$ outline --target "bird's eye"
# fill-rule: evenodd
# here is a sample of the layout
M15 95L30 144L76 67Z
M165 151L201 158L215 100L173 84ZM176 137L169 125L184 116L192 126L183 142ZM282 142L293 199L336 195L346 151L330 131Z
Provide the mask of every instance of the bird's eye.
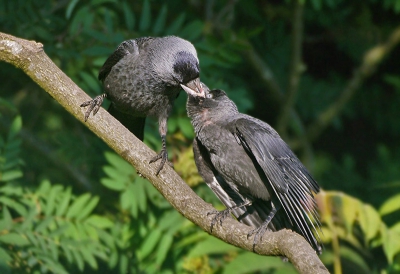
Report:
M206 98L213 98L212 94L211 93L207 93L206 96Z

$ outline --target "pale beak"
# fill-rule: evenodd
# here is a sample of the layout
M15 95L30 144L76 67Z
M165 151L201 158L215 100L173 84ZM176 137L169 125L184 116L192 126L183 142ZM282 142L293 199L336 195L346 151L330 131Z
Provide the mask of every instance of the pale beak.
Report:
M185 90L185 92L195 97L205 97L205 93L199 78L197 78L187 83L186 85L182 84L181 83L181 87Z

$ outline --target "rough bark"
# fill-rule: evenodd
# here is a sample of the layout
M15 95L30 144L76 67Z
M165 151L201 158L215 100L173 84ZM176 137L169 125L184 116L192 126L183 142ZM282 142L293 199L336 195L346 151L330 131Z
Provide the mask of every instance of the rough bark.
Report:
M145 177L150 181L171 204L177 210L185 217L190 220L210 234L228 243L246 250L252 251L253 238L247 238L247 234L251 228L236 221L231 218L227 218L223 225L214 227L211 233L210 228L212 217L206 214L215 209L196 195L193 191L179 176L173 169L166 165L159 175L155 176L157 165L150 165L148 160L155 156L154 152L145 145L103 109L84 123L84 110L79 107L81 103L90 99L79 87L58 68L44 52L42 44L14 37L0 32L0 60L7 62L21 69L65 108L69 112L91 129L94 133L131 164ZM277 232L268 232L264 235L262 243L258 244L254 252L262 255L281 256L287 257L300 273L329 273L309 244L299 235L288 230L282 230Z

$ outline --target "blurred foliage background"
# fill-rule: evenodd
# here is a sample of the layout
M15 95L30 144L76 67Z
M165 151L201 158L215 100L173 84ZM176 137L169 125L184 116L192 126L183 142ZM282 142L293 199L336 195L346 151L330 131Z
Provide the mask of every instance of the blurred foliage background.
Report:
M200 60L202 81L212 88L224 89L242 111L266 121L275 127L312 172L324 190L317 198L324 227L324 251L321 259L333 273L400 273L400 54L399 39L400 0L375 0L355 1L333 0L272 1L238 0L138 1L108 0L79 1L75 0L0 0L0 31L43 43L45 52L76 83L92 97L103 92L96 74L106 58L122 40L145 36L177 35L191 41L197 49ZM284 263L278 258L260 256L237 249L210 236L179 215L149 183L138 176L133 168L113 152L83 125L73 118L21 71L6 63L0 63L0 273L296 273L289 263ZM185 108L186 95L181 92L169 121L168 149L175 168L202 198L219 209L223 207L197 174L191 150L191 141L194 136ZM161 150L156 121L151 120L146 125L145 142L155 150Z

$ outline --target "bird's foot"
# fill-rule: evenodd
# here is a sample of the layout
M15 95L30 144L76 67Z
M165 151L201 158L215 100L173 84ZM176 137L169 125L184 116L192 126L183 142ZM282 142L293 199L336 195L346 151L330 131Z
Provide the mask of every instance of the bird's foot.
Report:
M262 237L265 233L268 228L268 223L266 223L264 222L261 226L252 230L247 234L247 238L252 237L250 236L255 235L254 237L253 244L253 251L255 251L255 247L262 239Z
M99 109L102 104L104 99L106 96L106 94L102 94L97 96L93 99L85 102L80 105L80 107L84 107L89 106L89 107L85 114L85 122L86 122L91 112L93 113L93 116L97 113Z
M160 153L150 160L150 164L155 162L161 159L160 165L159 166L156 172L156 176L158 176L158 175L164 166L164 164L167 162L172 168L173 166L173 164L169 161L168 160L168 154L166 149L162 149Z
M222 222L230 215L232 210L231 208L227 208L227 209L220 211L215 211L209 212L208 211L207 216L211 215L215 215L212 220L211 223L211 232L212 232L214 225L219 222L220 226L222 226Z

